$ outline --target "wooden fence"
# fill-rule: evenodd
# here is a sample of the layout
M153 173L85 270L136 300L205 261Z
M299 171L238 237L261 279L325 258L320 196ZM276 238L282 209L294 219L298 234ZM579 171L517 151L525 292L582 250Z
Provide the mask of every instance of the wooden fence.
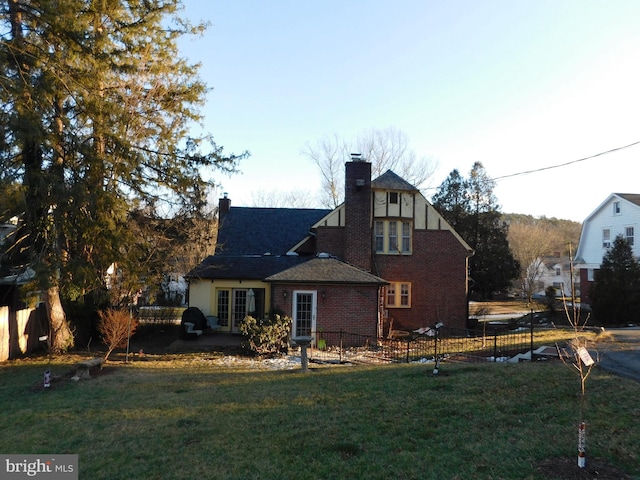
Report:
M46 335L40 320L41 310L34 308L12 311L7 305L0 307L0 361L5 361L11 359L16 358L42 347L42 342L38 339L42 335Z

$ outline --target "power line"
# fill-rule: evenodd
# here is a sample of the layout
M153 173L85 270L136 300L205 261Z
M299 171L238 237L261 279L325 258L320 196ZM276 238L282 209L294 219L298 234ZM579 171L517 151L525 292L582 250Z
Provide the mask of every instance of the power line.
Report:
M632 147L636 145L640 144L640 141L636 141L636 142L623 146L615 148L593 155L575 160L564 163L540 168L496 177L493 178L494 181L528 174L535 173L548 170L562 167L585 161L591 159L608 154Z

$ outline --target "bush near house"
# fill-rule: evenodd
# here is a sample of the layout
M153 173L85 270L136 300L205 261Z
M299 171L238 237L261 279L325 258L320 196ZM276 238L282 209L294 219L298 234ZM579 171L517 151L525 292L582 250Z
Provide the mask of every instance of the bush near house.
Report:
M258 320L251 316L247 316L240 322L239 331L246 336L250 349L260 355L271 355L281 353L286 351L288 347L288 338L292 321L290 317L275 314L269 318Z
M127 340L135 331L138 325L137 321L133 318L129 312L123 310L107 309L98 312L99 317L98 330L101 335L104 342L107 347L107 351L105 355L105 361L115 348L125 345Z

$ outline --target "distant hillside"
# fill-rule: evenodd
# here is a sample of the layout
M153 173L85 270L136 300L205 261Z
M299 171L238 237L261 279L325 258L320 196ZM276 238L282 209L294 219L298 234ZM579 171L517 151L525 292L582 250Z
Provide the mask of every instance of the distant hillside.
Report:
M518 224L538 226L547 229L555 235L558 239L557 245L564 246L560 251L548 252L550 256L558 253L561 255L569 255L569 245L571 245L571 251L575 254L581 233L582 223L570 220L558 219L554 217L550 218L544 217L537 218L530 215L518 214L503 214L501 219L509 225Z

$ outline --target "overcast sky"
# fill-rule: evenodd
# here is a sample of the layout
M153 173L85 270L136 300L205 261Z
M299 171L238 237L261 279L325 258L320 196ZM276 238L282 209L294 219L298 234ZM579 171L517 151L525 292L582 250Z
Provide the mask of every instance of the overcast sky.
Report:
M394 127L406 133L417 156L430 158L439 165L431 185L436 188L454 168L467 177L473 163L479 160L492 178L571 162L640 141L640 0L392 0L270 0L236 0L230 1L184 0L187 18L212 23L204 37L180 43L186 58L202 63L201 76L212 88L204 111L206 129L227 152L251 151L251 157L241 164L242 175L217 177L236 206L250 204L252 191L319 189L319 171L301 152L305 145L335 134L349 140L367 130ZM495 192L503 212L562 218L581 221L611 193L639 193L640 145L562 167L498 180ZM422 192L429 198L433 189Z

